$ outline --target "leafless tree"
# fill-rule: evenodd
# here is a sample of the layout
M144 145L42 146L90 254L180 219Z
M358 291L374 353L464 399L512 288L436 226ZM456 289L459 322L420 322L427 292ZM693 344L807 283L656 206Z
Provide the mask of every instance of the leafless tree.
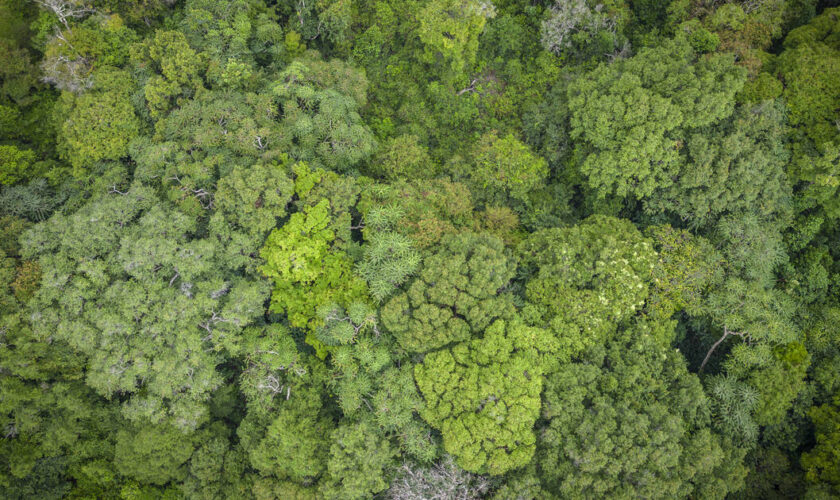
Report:
M96 11L89 5L77 0L34 0L36 4L49 11L53 12L66 29L70 32L69 19L80 19Z
M487 477L470 473L458 467L449 455L429 468L421 468L408 464L402 466L399 474L392 484L386 495L390 500L470 500L482 498L485 493L489 490L490 484Z
M614 19L602 13L603 6L599 4L592 10L584 0L559 0L550 8L551 16L543 22L541 32L541 40L544 47L555 54L559 54L572 45L571 35L580 31L594 32L605 29L615 32L616 27Z
M750 14L760 8L765 2L765 0L745 0L741 2L741 4L743 9L746 14Z
M53 85L59 89L77 93L87 90L94 84L90 75L91 69L89 61L80 55L72 56L62 54L46 57L41 64L42 81ZM57 26L52 40L65 45L75 52L74 48L65 35Z

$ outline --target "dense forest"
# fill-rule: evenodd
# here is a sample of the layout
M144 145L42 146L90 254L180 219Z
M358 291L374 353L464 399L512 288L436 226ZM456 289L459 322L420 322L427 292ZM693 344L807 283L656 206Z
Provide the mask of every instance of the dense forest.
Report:
M0 497L7 499L524 499L840 499L840 1L825 0L0 0Z

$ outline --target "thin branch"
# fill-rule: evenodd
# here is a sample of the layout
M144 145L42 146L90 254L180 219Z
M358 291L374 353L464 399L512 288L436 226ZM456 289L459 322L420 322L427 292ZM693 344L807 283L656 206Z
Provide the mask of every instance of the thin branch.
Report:
M750 335L744 332L739 332L731 331L724 325L724 333L720 339L714 343L707 353L700 366L698 372L702 372L710 357L715 350L725 339L731 335L740 336L748 342L752 340Z

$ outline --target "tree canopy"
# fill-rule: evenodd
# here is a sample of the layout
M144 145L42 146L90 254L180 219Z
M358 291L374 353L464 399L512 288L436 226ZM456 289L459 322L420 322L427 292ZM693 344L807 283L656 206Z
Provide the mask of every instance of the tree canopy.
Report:
M0 499L238 499L545 500L562 498L823 499L840 497L840 68L840 6L827 0L0 0Z

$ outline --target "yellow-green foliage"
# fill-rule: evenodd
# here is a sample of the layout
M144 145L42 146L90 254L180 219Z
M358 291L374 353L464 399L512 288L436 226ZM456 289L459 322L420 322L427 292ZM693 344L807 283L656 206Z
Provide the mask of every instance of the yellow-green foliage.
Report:
M518 330L531 328L520 323L497 320L484 333L482 338L458 344L450 348L428 354L415 369L415 378L427 405L421 416L442 432L445 451L454 455L459 465L469 471L499 475L528 463L535 452L536 438L533 427L539 413L542 375L533 347L524 341L529 337Z

